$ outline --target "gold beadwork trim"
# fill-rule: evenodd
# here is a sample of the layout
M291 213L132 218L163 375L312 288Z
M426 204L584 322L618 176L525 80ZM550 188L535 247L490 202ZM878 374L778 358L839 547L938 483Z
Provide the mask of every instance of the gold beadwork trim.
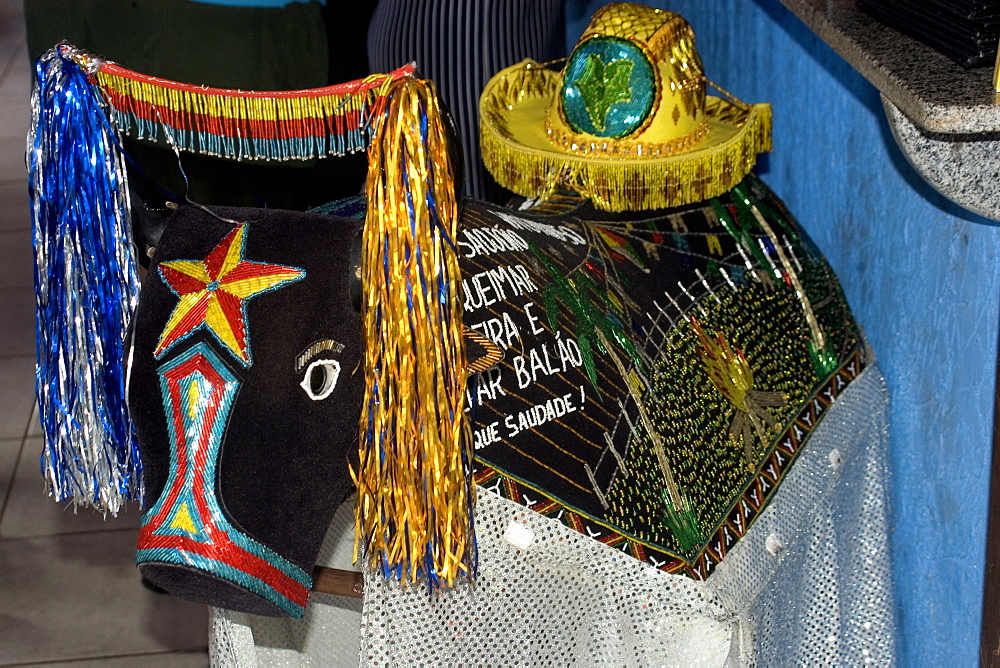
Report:
M709 125L703 121L692 131L678 138L665 142L630 142L609 138L591 142L580 142L581 136L563 131L553 126L547 110L545 122L547 134L554 145L559 146L568 151L587 155L594 154L611 158L638 158L668 156L691 149L709 133Z
M466 361L466 369L469 374L479 373L488 370L498 364L503 360L504 356L502 349L490 339L478 332L466 326L463 331L463 336L467 339L477 344L485 350L485 355L479 359Z

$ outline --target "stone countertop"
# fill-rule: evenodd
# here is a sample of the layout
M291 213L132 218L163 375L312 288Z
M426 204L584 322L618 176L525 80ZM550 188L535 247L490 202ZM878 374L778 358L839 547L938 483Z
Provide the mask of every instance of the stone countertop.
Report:
M916 125L930 132L952 134L975 134L1000 131L1000 106L996 102L992 79L993 67L982 67L966 70L930 48L882 24L856 9L854 0L780 0L784 5L869 81Z

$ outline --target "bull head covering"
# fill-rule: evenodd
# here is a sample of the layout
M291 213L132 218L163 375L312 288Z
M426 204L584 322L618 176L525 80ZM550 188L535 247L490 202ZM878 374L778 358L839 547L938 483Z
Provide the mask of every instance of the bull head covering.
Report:
M499 183L518 194L532 198L552 194L557 187L568 187L588 197L600 209L615 211L663 208L698 201L722 194L740 182L755 164L757 152L770 150L771 113L769 104L746 105L726 93L727 99L705 95L706 79L690 25L678 14L634 4L611 4L596 12L561 73L529 60L500 71L488 83L481 98L481 138L484 163Z
M128 499L146 501L136 560L147 579L180 596L261 614L300 616L308 596L313 562L332 513L348 487L347 450L359 433L360 448L353 474L358 490L359 552L385 575L435 586L473 577L475 556L471 517L470 433L464 421L465 364L455 240L458 208L434 86L412 78L413 67L322 90L265 93L212 89L147 77L61 44L39 62L29 150L36 254L39 337L38 395L46 438L42 464L51 496L115 514ZM362 226L356 221L255 210L181 209L158 244L139 302L124 161L117 137L124 130L139 138L165 140L178 149L244 160L312 158L365 148L373 131L367 231L362 246L365 295L359 319L346 296L352 241Z

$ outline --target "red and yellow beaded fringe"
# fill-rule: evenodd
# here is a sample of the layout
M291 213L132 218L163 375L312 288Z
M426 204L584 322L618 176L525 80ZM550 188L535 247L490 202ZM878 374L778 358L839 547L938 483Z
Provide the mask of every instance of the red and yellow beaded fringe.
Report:
M193 85L141 74L109 61L102 61L64 44L62 50L90 72L91 78L111 107L115 122L126 134L135 138L166 141L183 150L238 160L273 160L304 159L349 153L367 149L368 112L385 93L387 83L400 78L412 76L415 66L408 65L386 74L375 74L361 80L314 89L258 92Z

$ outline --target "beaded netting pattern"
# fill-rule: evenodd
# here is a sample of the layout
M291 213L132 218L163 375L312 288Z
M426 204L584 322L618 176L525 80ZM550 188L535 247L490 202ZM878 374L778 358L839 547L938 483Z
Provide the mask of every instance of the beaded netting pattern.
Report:
M891 555L889 551L888 452L889 437L888 394L877 364L862 373L824 418L774 502L708 581L718 600L728 609L740 611L741 624L758 666L808 665L895 665L895 622Z
M790 665L892 665L895 660L893 604L888 546L887 493L888 396L879 369L872 363L833 403L765 512L706 582L668 574L516 504L481 490L477 516L481 570L477 583L432 596L418 588L406 589L366 573L366 596L361 621L361 665ZM212 665L327 665L355 640L344 631L357 613L315 599L304 621L280 620L213 611ZM327 540L336 540L336 521Z

